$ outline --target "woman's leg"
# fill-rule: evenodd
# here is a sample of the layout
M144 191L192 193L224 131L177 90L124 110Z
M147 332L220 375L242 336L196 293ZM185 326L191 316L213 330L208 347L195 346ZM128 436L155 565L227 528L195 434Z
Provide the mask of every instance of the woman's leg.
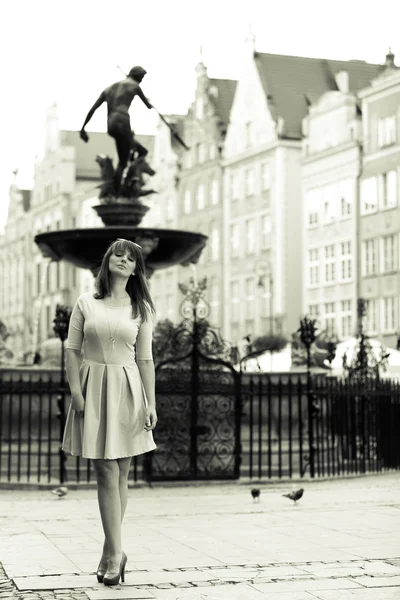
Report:
M121 545L121 505L119 487L119 466L117 460L97 459L93 461L97 482L97 490L100 513L104 532L107 543L109 566L110 570L114 571L118 570L121 559L122 550Z
M129 472L131 461L131 457L116 459L119 466L119 490L121 513L121 525L123 520L127 504L128 494L128 482ZM106 560L109 554L107 538L105 538L103 546L103 558Z
M119 467L119 488L121 508L121 523L122 523L124 516L127 504L128 496L128 482L129 472L131 461L131 456L126 458L121 458L117 460Z

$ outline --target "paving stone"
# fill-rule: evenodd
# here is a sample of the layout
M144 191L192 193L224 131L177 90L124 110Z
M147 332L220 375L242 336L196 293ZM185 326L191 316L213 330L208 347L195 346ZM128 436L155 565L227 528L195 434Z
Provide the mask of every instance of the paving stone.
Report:
M326 590L315 592L313 598L317 598L319 600L399 600L400 596L400 587L386 588L374 589L367 589L363 588L350 590ZM269 596L267 600L275 600L275 598ZM284 599L276 596L276 600L282 600Z
M144 589L127 588L123 585L121 586L114 586L107 589L91 590L87 590L86 594L89 600L130 600L153 599L157 597L153 593Z
M46 590L84 588L89 588L102 585L96 582L95 576L81 575L71 576L63 575L61 576L29 577L23 578L14 578L14 582L18 589L19 590Z
M340 578L336 579L322 579L278 582L263 584L252 583L254 588L264 593L276 593L282 591L292 592L299 591L308 591L312 592L313 590L359 588L357 587L362 587L353 580L347 579Z
M395 575L390 577L367 577L369 576L359 577L355 578L354 581L363 586L368 587L387 587L400 586L400 576Z

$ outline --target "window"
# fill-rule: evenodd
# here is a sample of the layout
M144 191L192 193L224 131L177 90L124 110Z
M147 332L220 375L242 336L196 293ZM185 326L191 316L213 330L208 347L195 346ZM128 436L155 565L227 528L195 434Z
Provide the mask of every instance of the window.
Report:
M220 252L219 250L220 242L220 233L219 229L215 223L211 225L211 241L210 239L211 245L210 244L211 252L211 260L214 262L219 260L219 256Z
M380 148L396 143L396 116L392 115L378 120L378 147Z
M231 322L238 322L240 319L240 308L239 285L239 281L231 282L230 289L231 311Z
M173 220L174 216L174 207L173 198L169 197L166 200L166 220L169 221Z
M255 284L254 277L248 277L245 281L245 290L246 294L245 309L245 318L248 320L254 320L255 305L254 307L255 293Z
M322 188L323 206L323 219L324 223L328 223L334 221L336 217L336 210L335 185L330 184L325 186Z
M197 146L197 155L198 163L201 164L205 162L205 147L203 143L198 143Z
M203 184L199 184L197 188L197 196L196 194L197 206L198 210L201 210L205 208L205 195L204 186Z
M46 339L52 332L52 319L51 308L50 306L46 306L46 318L45 316L46 321L46 325L47 331L45 331L45 335Z
M389 209L397 206L397 172L394 170L392 170L382 174L378 176L379 200L379 205L381 209Z
M328 336L332 336L335 331L335 302L328 302L330 303L325 303L324 308L324 318L325 328Z
M351 179L347 179L339 182L340 202L340 214L341 218L345 218L351 216L352 211L353 197L353 183Z
M232 223L230 230L231 252L231 257L235 257L239 256L240 242L240 228L238 223L234 223L233 225Z
M190 190L186 190L184 196L184 212L185 214L189 214L191 211L191 201L192 203L191 196L191 192Z
M210 288L210 302L211 316L214 324L219 325L219 296L220 298L218 279L216 278L212 278Z
M261 219L261 247L263 250L271 248L271 236L272 228L271 217L268 215L263 215Z
M395 309L395 297L387 297L383 299L383 332L393 332L396 326Z
M40 295L41 291L41 265L39 262L36 266L36 289L37 295Z
M270 166L268 163L264 163L261 168L262 170L262 191L269 190L271 186L271 171Z
M325 283L333 283L335 280L335 247L333 244L325 247Z
M231 177L231 199L236 201L239 197L239 179L238 174L233 174Z
M313 304L308 306L308 316L312 319L318 319L320 313L318 304Z
M255 243L256 239L255 232L255 219L251 219L246 221L246 253L249 254L254 254L255 250Z
M377 312L377 299L367 299L366 302L366 326L367 334L371 335L376 333L378 329Z
M352 254L351 241L347 241L340 244L341 254L341 281L347 281L351 280L352 276Z
M253 141L253 126L252 122L247 122L246 125L246 148L250 147L252 145Z
M254 195L255 191L254 171L251 167L251 169L247 169L245 172L246 192L246 196L250 196Z
M319 220L319 192L316 188L305 191L306 208L308 217L307 220L308 225L310 226L318 224Z
M202 119L204 114L204 106L203 99L202 97L198 97L196 101L195 110L196 118L198 119Z
M361 214L366 214L371 213L376 211L378 207L378 186L376 177L370 177L362 180L361 185Z
M343 338L351 336L353 332L352 329L352 304L351 300L345 300L341 302L341 335Z
M309 285L311 286L319 284L319 249L312 249L308 251L308 257L309 267L308 271L309 275Z
M213 179L211 182L210 191L211 189L211 204L213 205L217 205L219 201L219 184L217 179Z
M377 272L377 239L371 239L363 242L362 249L363 247L363 275L366 276L375 275Z
M209 145L209 160L214 160L216 157L216 144L213 142L212 141Z
M395 271L397 268L397 262L396 258L397 256L397 252L396 235L390 235L382 237L382 253L383 251L382 272L385 273Z

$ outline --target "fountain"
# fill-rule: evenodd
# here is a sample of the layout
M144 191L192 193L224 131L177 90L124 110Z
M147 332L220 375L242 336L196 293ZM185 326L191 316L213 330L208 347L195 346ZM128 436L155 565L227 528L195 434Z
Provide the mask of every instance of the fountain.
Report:
M89 142L89 137L85 130L85 126L95 111L103 102L107 102L108 110L108 134L115 139L119 160L115 170L111 158L99 154L96 159L101 171L101 184L99 194L100 203L93 207L106 226L102 228L73 229L41 233L35 236L35 241L44 255L55 261L63 260L81 268L90 269L95 275L100 265L102 258L109 244L119 238L129 239L141 246L145 262L147 278L151 276L154 271L176 265L186 266L197 262L208 237L199 233L176 230L148 228L139 228L140 223L149 208L139 199L155 192L146 188L146 176L150 177L156 173L146 161L147 150L136 141L130 126L128 109L135 95L139 96L148 108L153 108L144 95L139 85L144 76L145 71L140 67L134 67L124 81L115 83L104 91L89 112L79 135L84 142ZM175 138L187 149L183 141L161 114L162 119L170 128Z

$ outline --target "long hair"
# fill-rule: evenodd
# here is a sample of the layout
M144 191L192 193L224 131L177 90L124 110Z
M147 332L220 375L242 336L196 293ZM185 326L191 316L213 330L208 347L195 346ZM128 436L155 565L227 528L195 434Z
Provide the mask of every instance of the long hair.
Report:
M97 275L95 283L97 291L93 296L97 299L102 299L110 293L111 289L111 280L109 268L109 257L114 253L129 251L136 263L135 270L135 275L130 276L126 286L126 290L131 299L132 309L132 314L141 316L142 320L146 320L150 309L151 313L155 314L155 308L149 292L142 251L140 246L129 240L118 238L115 242L111 243L103 257L101 265Z

